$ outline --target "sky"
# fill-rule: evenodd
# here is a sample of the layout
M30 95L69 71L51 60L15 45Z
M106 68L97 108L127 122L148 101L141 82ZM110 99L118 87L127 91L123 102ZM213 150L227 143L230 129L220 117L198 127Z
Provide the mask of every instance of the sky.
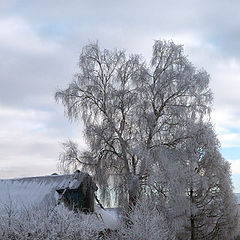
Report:
M57 160L61 147L61 143L70 138L78 141L79 145L84 148L85 144L82 133L83 128L81 122L70 123L64 115L64 108L55 102L54 93L59 89L65 89L78 69L78 59L82 47L90 42L98 40L100 45L104 48L112 49L116 48L125 49L130 53L137 53L149 59L154 41L160 39L172 40L179 44L183 44L186 53L191 61L196 67L205 69L211 76L210 84L215 98L213 108L212 119L221 144L221 151L224 157L231 163L234 192L240 192L240 69L240 49L239 45L240 29L240 0L214 0L210 1L202 0L170 0L166 1L158 0L125 0L117 1L103 0L79 1L50 0L32 1L20 0L1 0L0 7L0 152L0 178L24 177L50 174L57 171Z

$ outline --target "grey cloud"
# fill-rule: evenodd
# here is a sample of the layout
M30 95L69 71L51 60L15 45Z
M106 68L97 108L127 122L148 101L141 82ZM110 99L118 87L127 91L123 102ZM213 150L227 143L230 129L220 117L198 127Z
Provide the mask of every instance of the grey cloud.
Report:
M107 42L108 46L121 47L130 48L134 45L123 39L135 39L135 43L148 35L151 39L156 38L163 37L167 34L181 34L185 32L189 32L193 35L204 38L205 41L216 45L227 54L240 55L236 50L237 42L236 40L239 35L238 25L240 18L238 11L240 5L240 1L204 1L196 0L192 1L188 0L180 1L160 1L152 0L147 2L142 0L134 1L72 1L68 3L62 0L58 1L45 1L28 3L25 8L21 8L18 4L12 5L7 10L14 14L23 16L35 28L39 30L39 34L47 35L64 44L71 48L79 49L82 42L86 43L86 40L99 39Z
M7 20L16 25L21 24L20 28L5 29L9 35L0 32L0 53L4 57L0 64L0 111L2 105L9 109L19 109L17 113L6 120L0 118L0 134L9 127L9 133L0 136L0 150L5 159L10 159L9 165L0 158L0 178L2 171L12 176L21 172L39 174L35 168L38 163L41 174L49 168L53 168L60 148L59 143L68 137L82 137L81 133L82 127L80 122L80 129L76 129L74 124L70 125L63 115L63 107L56 105L53 96L57 88L63 88L71 81L73 73L77 70L77 63L81 47L90 41L99 40L100 44L107 48L124 48L131 52L142 54L148 58L151 54L151 49L154 39L161 38L179 38L186 47L186 51L193 63L199 67L204 67L212 75L212 85L216 94L217 106L221 111L221 106L237 109L239 100L235 79L240 73L232 69L229 64L231 59L235 59L237 63L236 69L240 69L240 51L238 46L240 15L238 11L240 7L240 1L212 1L188 0L178 1L174 0L164 1L151 0L147 2L143 0L125 1L112 1L108 0L98 1L84 1L74 0L66 2L65 0L35 1L2 0L0 7L1 16L0 21ZM33 109L39 113L42 111L49 114L48 118L18 118L29 109ZM44 125L38 132L32 132L22 128L26 123ZM12 175L9 170L11 162L12 167L19 170L12 170ZM228 83L220 83L229 76ZM219 68L218 64L222 65L226 67ZM25 166L21 167L20 161ZM227 87L231 92L226 91ZM10 150L15 146L14 151ZM226 71L231 71L231 75ZM12 121L13 117L17 121Z
M72 62L71 60L67 61L67 54L64 52L62 57L60 52L53 55L47 55L41 56L33 54L26 55L21 53L4 50L0 47L0 51L5 52L5 61L0 62L0 102L6 104L11 103L15 105L22 104L25 99L30 95L33 99L40 96L44 95L48 96L52 94L52 98L55 90L57 86L61 84L69 78L72 78L72 74L70 74L71 68L70 62Z

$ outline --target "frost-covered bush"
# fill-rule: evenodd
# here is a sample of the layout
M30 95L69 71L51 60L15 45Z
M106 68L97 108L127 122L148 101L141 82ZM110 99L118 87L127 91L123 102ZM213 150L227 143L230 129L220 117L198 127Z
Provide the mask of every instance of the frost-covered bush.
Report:
M156 204L151 200L147 198L143 198L137 202L136 206L132 208L130 212L125 215L128 216L123 219L121 230L120 228L119 233L121 235L121 239L130 240L134 239L135 240L144 240L148 239L155 240L173 240L175 239L171 232L164 216L157 208Z
M25 209L24 211L18 212L11 208L11 206L6 206L1 210L0 223L0 239L16 239L20 240L35 239L47 239L51 240L60 239L64 239L75 240L73 239L89 240L100 239L99 237L101 232L104 232L105 227L100 217L95 214L90 214L88 215L80 213L75 213L66 209L61 206L51 210L35 209L37 208Z
M76 213L68 210L62 206L59 206L53 209L45 208L46 209L32 208L25 208L25 210L19 211L14 210L10 204L1 208L0 225L0 239L9 240L7 239L22 240L41 240L45 239L52 240L58 239L79 240L134 240L145 240L149 239L154 240L173 240L174 238L170 233L168 225L164 216L157 208L155 203L151 199L145 198L141 198L133 208L125 214L117 229L107 229L99 214L88 214Z

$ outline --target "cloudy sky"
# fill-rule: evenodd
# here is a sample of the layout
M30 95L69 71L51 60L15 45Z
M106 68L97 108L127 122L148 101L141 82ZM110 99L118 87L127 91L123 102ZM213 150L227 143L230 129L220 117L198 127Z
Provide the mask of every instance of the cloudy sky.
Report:
M49 1L1 0L0 7L0 155L0 178L5 178L51 174L56 171L56 165L59 152L61 148L60 143L69 138L78 139L79 145L84 146L81 131L81 123L70 123L64 116L62 106L56 104L54 100L54 94L57 89L66 87L77 70L78 57L82 47L91 41L99 40L100 45L106 48L123 48L132 53L140 53L148 59L151 55L151 47L155 39L171 39L180 44L184 44L186 53L195 66L206 69L211 76L211 86L215 96L214 110L212 116L222 147L221 151L225 158L231 162L235 191L240 192L240 70L240 49L239 45L240 29L240 0L214 0L210 1L202 0L170 0L166 1L158 0L123 0L119 1L107 0L77 1L53 0Z

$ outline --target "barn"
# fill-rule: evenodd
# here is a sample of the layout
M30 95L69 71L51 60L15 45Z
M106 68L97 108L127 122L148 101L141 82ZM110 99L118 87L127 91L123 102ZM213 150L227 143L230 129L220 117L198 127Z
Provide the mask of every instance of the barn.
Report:
M94 212L94 198L97 187L90 176L86 173L77 171L73 174L65 175L51 175L47 176L31 177L12 179L6 179L0 180L0 207L6 208L10 206L16 210L20 210L25 208L34 207L48 207L53 208L59 204L62 203L71 210L78 210L84 212Z

